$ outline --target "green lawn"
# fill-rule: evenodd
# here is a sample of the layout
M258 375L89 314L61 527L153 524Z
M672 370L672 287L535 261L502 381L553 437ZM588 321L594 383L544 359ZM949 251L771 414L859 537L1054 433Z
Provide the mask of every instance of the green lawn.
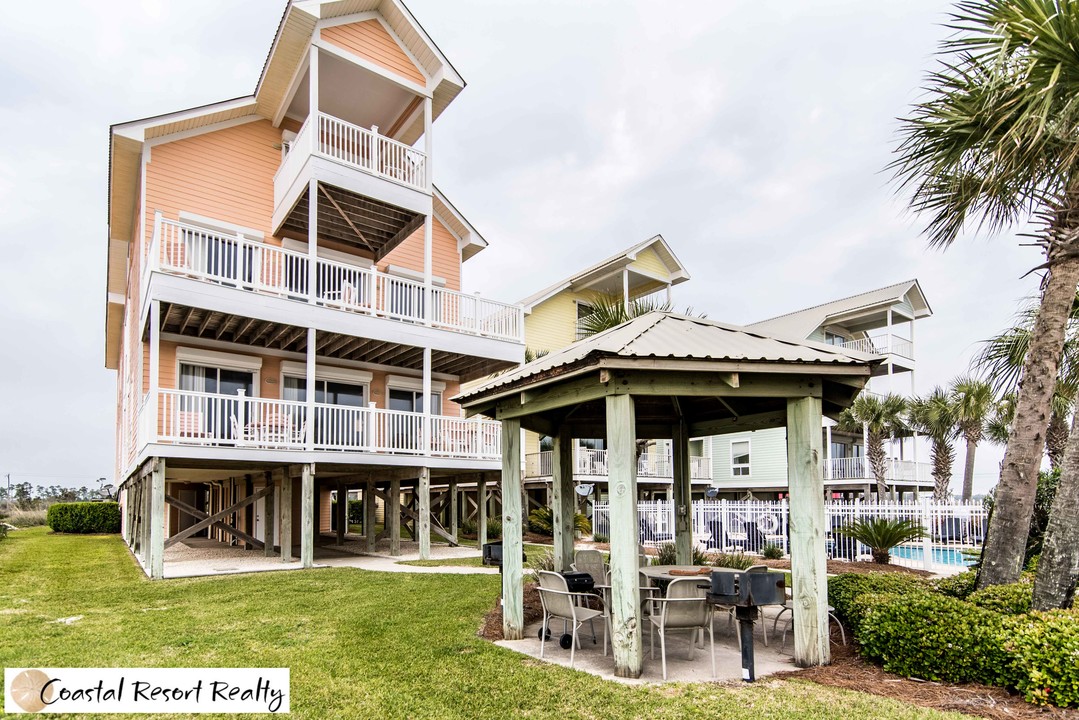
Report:
M543 664L476 638L479 621L498 596L498 576L379 573L340 568L153 582L144 579L117 536L56 536L40 528L15 532L0 544L0 663L7 667L62 666L204 666L291 667L293 717L314 719L331 718L659 718L716 717L752 720L884 718L964 718L906 706L882 698L797 682L763 682L752 686L690 685L655 688L628 687L563 668ZM57 617L85 616L72 625L52 623Z

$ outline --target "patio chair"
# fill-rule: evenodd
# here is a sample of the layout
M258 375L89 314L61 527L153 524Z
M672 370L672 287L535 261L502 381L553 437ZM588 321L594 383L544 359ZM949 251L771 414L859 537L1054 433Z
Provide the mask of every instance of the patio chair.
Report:
M592 609L582 605L587 599L595 596L588 593L573 593L568 591L566 580L561 574L549 571L539 571L539 593L544 615L540 633L541 645L540 658L543 659L545 646L549 633L549 623L551 618L558 618L563 620L563 634L571 634L570 668L574 665L575 649L579 646L578 631L582 624L588 621L592 629L593 641L596 641L593 620L598 617L604 617L604 611Z
M783 607L776 616L773 623L773 635L775 634L777 626L781 616L787 612L791 613L790 618L788 619L783 632L781 642L781 647L785 644L787 632L791 629L794 619L794 604L792 594L788 588L786 601ZM842 645L846 645L845 631L843 626L834 613L834 607L828 604L828 618L835 621L839 628L841 633Z
M701 579L692 577L674 579L668 586L666 597L652 599L652 614L648 616L650 627L650 648L652 660L654 658L655 632L658 630L660 636L662 671L663 680L667 680L666 645L667 631L687 629L692 631L689 646L688 659L692 660L695 650L698 630L703 634L706 629L709 635L712 678L716 677L714 633L712 625L713 607L705 598L706 590L700 587Z
M596 550L586 549L576 552L571 568L575 571L588 573L592 577L595 584L606 584L608 577L608 571L601 552Z
M236 445L243 445L253 441L257 440L257 436L253 430L245 427L241 427L237 418L235 415L230 415L231 434L231 438Z

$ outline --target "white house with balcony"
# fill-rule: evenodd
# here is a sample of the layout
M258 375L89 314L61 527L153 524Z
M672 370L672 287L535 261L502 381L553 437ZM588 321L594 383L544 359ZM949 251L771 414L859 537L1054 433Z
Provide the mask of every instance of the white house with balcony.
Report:
M915 395L915 325L933 314L918 281L914 279L800 310L746 326L773 336L820 342L884 356L885 362L874 368L874 375L863 392L897 394L908 397ZM765 500L786 495L787 456L783 429L728 434L707 439L712 459L712 483L723 498L738 499L749 496ZM852 497L867 495L875 481L865 455L865 433L843 431L827 418L822 429L824 454L823 470L826 488L837 495ZM889 443L886 480L899 493L933 489L930 463L916 436L898 438Z

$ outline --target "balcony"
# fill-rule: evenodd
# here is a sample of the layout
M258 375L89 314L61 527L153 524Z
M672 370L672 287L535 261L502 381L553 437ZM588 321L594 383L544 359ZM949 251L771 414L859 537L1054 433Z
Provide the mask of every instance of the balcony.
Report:
M843 348L879 355L896 355L909 360L914 360L913 341L893 335L883 335L853 340L842 343Z
M607 451L581 448L575 448L575 477L605 478L608 474ZM638 460L637 477L642 480L657 479L670 481L673 477L671 456L665 453L643 453ZM547 451L526 455L525 470L525 477L532 478L550 477L552 473L552 451ZM709 481L712 476L711 458L706 457L692 456L690 460L691 480Z
M319 207L320 224L331 225L341 206L355 205L357 212L351 219L375 245L381 244L378 231L387 229L387 217L392 221L386 237L392 237L411 220L411 214L430 214L431 192L426 153L377 133L377 129L366 129L320 111L308 118L292 141L283 144L284 158L274 177L274 208L273 225L276 231L283 226L298 230L306 214L307 187L310 180L316 180L343 191L353 202L338 193L332 207ZM374 202L376 216L368 218Z
M846 481L875 482L875 478L867 457L855 457L851 458L830 458L823 463L824 481ZM912 483L933 485L932 468L931 463L909 461L890 458L886 460L885 479L889 482Z
M432 286L428 303L424 283L332 260L317 258L312 289L309 255L251 240L240 234L226 234L158 217L143 268L142 297L146 299L150 273L156 271L232 288L255 295L265 295L408 323L422 324L455 332L520 343L524 343L524 314L521 306L484 299L478 296Z
M494 461L501 458L501 424L494 421L430 415L430 428L425 428L424 414L381 409L373 406L359 407L315 403L312 416L306 403L176 390L160 390L158 396L158 422L155 430L148 396L142 401L134 423L125 423L125 457L130 464L147 442L208 447L404 455Z

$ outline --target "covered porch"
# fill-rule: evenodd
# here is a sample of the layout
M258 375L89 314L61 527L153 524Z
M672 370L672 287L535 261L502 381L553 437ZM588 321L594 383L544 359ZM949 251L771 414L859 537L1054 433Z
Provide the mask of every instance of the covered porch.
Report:
M574 438L605 438L608 450L610 502L610 618L615 676L640 678L646 665L642 631L646 626L640 602L637 499L638 439L671 439L673 450L673 495L678 565L692 563L690 437L786 426L790 493L794 623L794 661L802 667L829 662L824 499L821 422L824 415L834 417L851 404L881 358L822 344L781 340L735 326L655 311L500 376L457 398L469 413L485 414L502 422L503 568L503 630L506 641L524 639L522 533L520 429L525 428L554 438L552 477L556 571L568 570L573 557Z

